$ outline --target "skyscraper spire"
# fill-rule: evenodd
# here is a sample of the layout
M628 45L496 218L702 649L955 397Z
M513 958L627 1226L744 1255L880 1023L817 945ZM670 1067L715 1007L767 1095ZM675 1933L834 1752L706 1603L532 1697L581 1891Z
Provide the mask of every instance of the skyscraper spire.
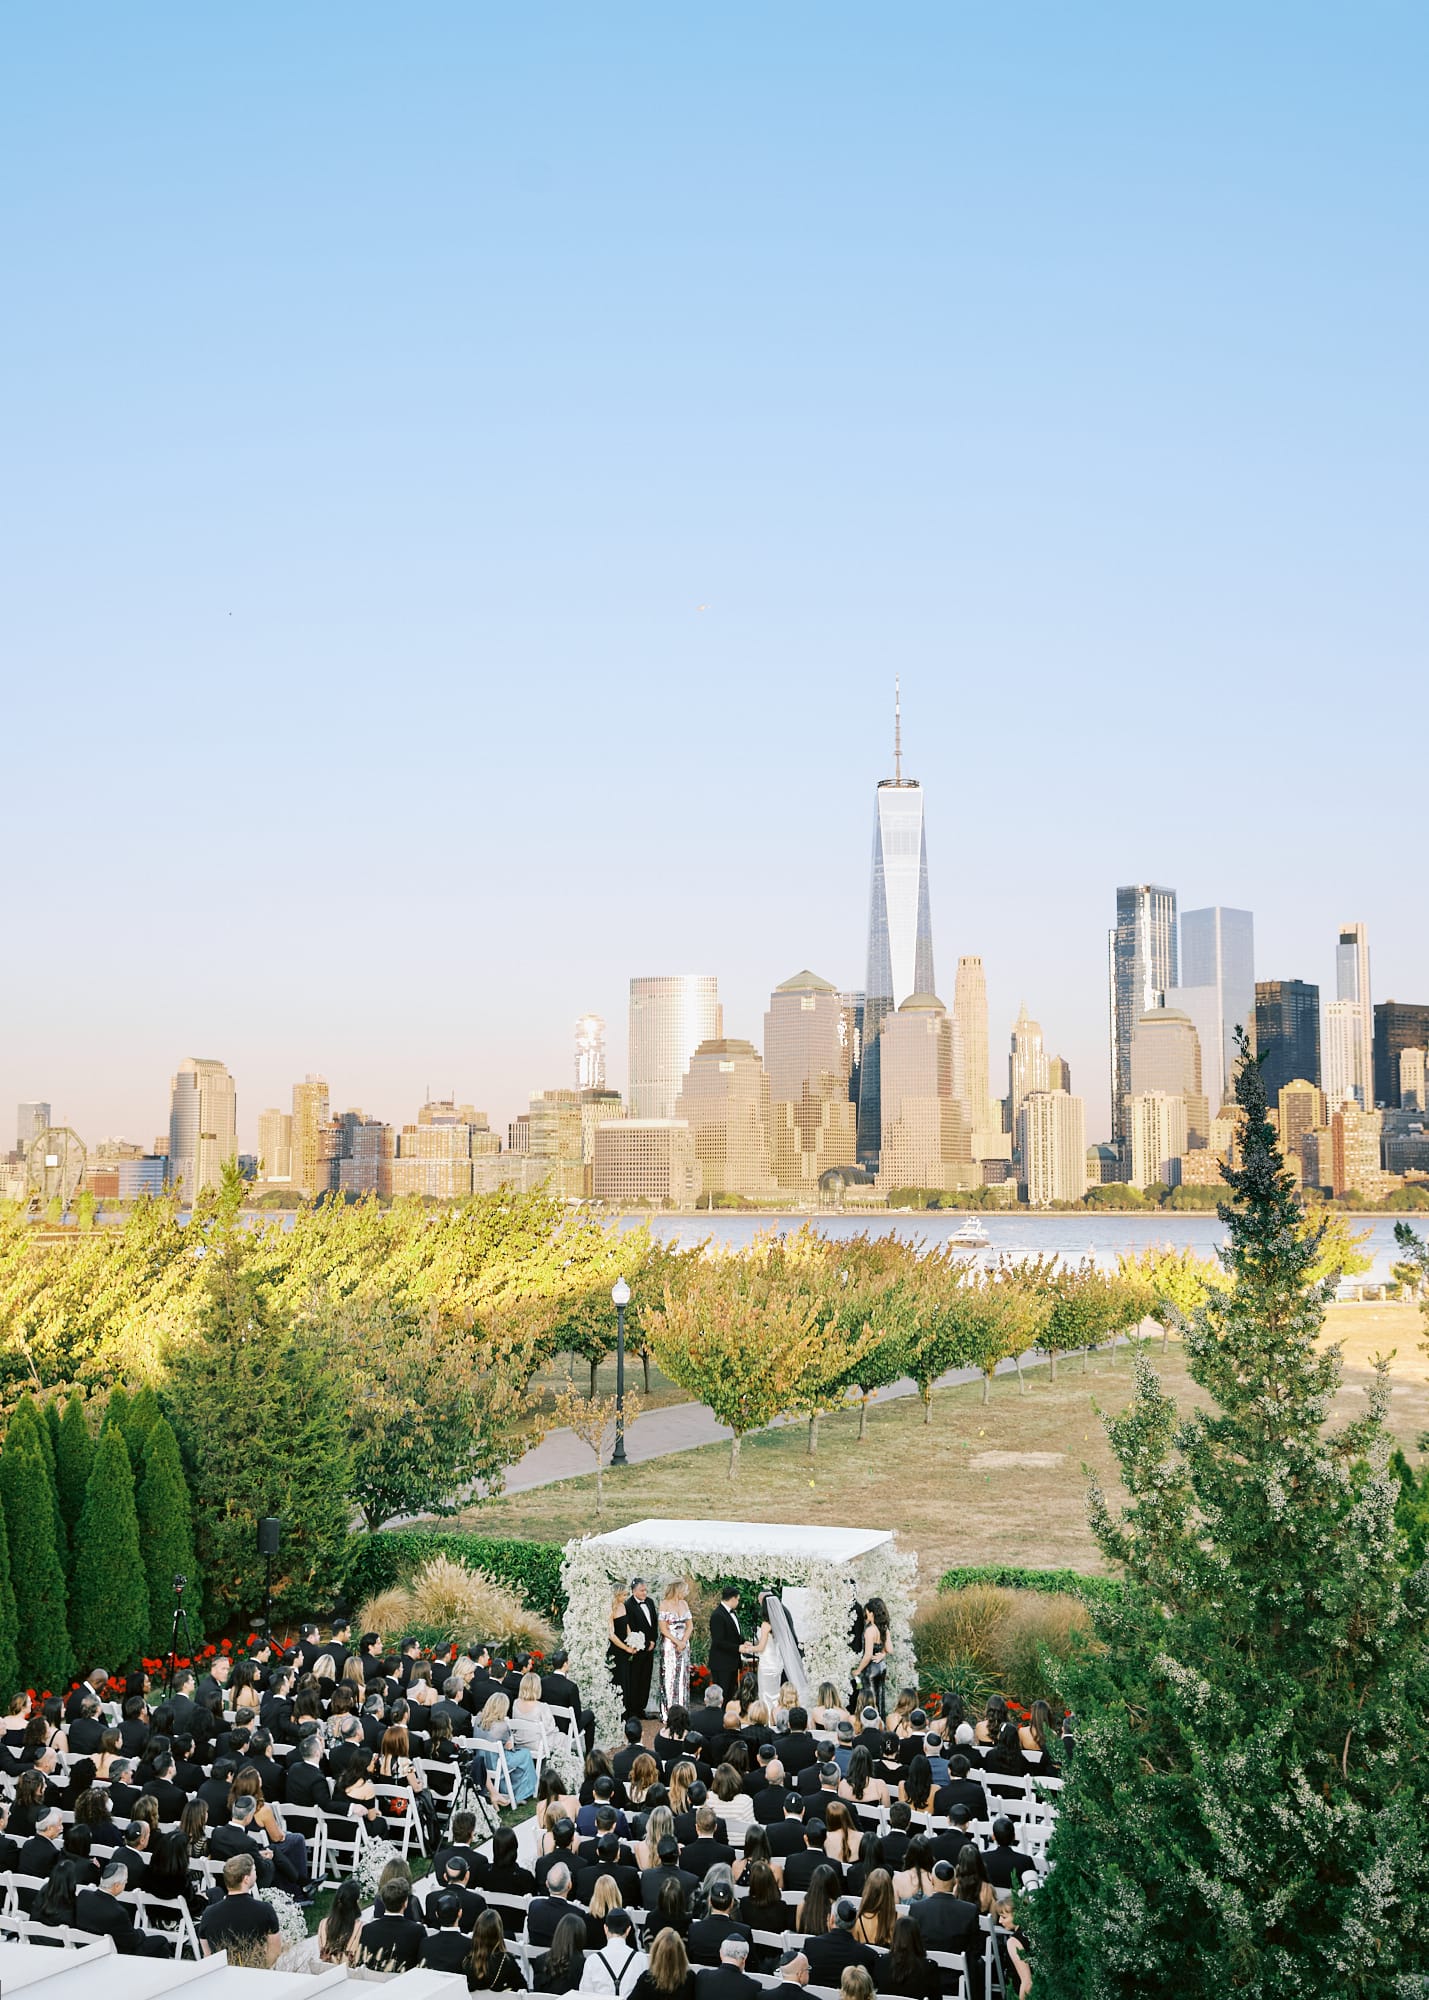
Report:
M895 675L895 784L901 785L901 679Z

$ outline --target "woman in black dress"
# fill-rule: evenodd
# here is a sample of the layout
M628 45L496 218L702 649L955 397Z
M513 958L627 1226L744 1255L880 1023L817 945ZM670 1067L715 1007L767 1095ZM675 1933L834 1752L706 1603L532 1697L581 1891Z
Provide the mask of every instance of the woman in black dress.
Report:
M621 1699L623 1711L630 1712L629 1683L631 1661L638 1648L631 1645L629 1621L625 1608L624 1591L617 1589L613 1595L608 1622L607 1664L615 1687Z

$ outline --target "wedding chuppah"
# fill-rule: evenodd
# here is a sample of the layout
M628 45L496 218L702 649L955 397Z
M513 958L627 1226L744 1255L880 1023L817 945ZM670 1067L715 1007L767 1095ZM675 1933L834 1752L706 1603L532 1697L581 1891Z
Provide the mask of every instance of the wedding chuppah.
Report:
M574 1539L565 1546L561 1578L568 1602L563 1632L572 1674L591 1694L598 1741L619 1742L627 1700L612 1670L612 1605L618 1594L628 1612L636 1583L652 1610L635 1657L643 1714L645 1688L657 1697L688 1699L695 1621L687 1592L697 1579L766 1584L755 1628L738 1620L736 1603L728 1605L728 1623L710 1618L710 1641L727 1673L731 1660L755 1670L762 1690L791 1682L806 1703L825 1681L845 1690L857 1669L862 1643L855 1626L855 1611L876 1598L887 1607L886 1672L892 1687L917 1684L911 1630L917 1557L899 1547L892 1530L742 1522L647 1519L607 1533Z

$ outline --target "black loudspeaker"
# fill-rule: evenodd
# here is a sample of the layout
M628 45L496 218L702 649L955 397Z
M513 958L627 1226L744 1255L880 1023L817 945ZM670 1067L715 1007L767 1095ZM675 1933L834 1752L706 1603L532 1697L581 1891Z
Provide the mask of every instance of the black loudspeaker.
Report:
M257 1525L257 1551L260 1556L276 1556L280 1551L281 1521L274 1517L259 1518Z

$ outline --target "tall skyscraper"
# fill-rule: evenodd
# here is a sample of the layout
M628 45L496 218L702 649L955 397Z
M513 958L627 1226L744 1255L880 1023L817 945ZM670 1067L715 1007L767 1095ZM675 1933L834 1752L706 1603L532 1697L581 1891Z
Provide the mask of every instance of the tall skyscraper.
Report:
M1362 1109L1374 1109L1373 1050L1373 1014L1367 926L1360 921L1340 924L1336 956L1337 1000L1353 1004L1359 1021L1354 1039L1354 1059L1353 1096Z
M1024 1098L1032 1092L1046 1092L1050 1087L1049 1061L1040 1024L1030 1019L1024 1002L1012 1031L1008 1067L1009 1084L1008 1103L1009 1128L1015 1136L1018 1129L1018 1117Z
M1130 1072L1131 1044L1136 1023L1148 1009L1164 1006L1167 989L1179 983L1176 891L1150 883L1118 887L1116 894L1116 922L1109 934L1109 1016L1111 1057L1111 1102L1113 1141L1124 1153L1129 1136L1127 1105L1131 1092Z
M895 681L894 777L880 781L877 788L870 891L867 964L858 1125L858 1159L872 1168L878 1165L882 1126L879 1040L885 1019L914 993L931 995L935 989L923 793L920 783L901 775L901 689Z
M1375 1103L1391 1108L1401 1108L1400 1056L1407 1049L1429 1047L1429 1005L1388 1000L1373 1006L1373 1091Z
M1129 1184L1140 1189L1156 1183L1174 1184L1179 1177L1180 1160L1187 1150L1185 1099L1181 1096L1155 1092L1133 1095L1127 1100L1130 1147Z
M169 1185L180 1186L184 1200L193 1201L205 1188L219 1184L224 1164L237 1156L235 1082L223 1063L216 1060L185 1058L172 1079L168 1158Z
M1182 913L1180 921L1180 984L1167 1001L1189 1014L1200 1035L1203 1087L1213 1113L1220 1107L1234 1079L1236 1059L1235 1030L1243 1028L1254 1044L1256 994L1254 973L1253 918L1249 911L1216 907Z
M958 959L953 1009L957 1038L958 1071L954 1084L955 1092L961 1099L975 1134L1001 1126L1000 1116L994 1116L990 1093L989 1023L985 972L980 955L964 955Z
M17 1107L17 1150L22 1156L26 1154L32 1141L52 1125L52 1106L45 1101L20 1102Z
M584 1015L577 1021L575 1031L575 1090L604 1090L606 1086L606 1024L602 1017L594 1013Z
M1279 1090L1296 1079L1317 1085L1321 1082L1320 992L1317 985L1299 980L1256 981L1255 994L1255 1047L1269 1101L1274 1101Z
M1345 1104L1358 1104L1362 1070L1361 1032L1362 1020L1358 1002L1348 997L1324 1003L1322 1028L1323 1080L1328 1111L1331 1115Z
M303 1193L313 1195L328 1192L331 1175L320 1135L330 1116L329 1087L325 1077L309 1072L302 1083L294 1085L292 1093L292 1185Z
M1298 1161L1302 1157L1304 1136L1326 1124L1324 1093L1314 1084L1304 1079L1295 1079L1280 1088L1277 1101L1280 1149L1287 1160L1293 1155Z
M1018 1143L1029 1207L1044 1207L1055 1201L1080 1200L1087 1188L1084 1100L1059 1089L1031 1092L1024 1098L1019 1115Z
M691 1057L702 1042L723 1037L723 1018L715 975L686 975L632 977L629 1002L629 1115L640 1122L674 1118L675 1106Z
M260 1114L258 1130L258 1146L262 1178L267 1182L289 1183L292 1177L292 1115L272 1106Z
M830 983L805 970L774 989L764 1020L764 1070L769 1090L769 1129L775 1176L783 1187L812 1191L824 1171L852 1163L855 1157L856 1106L850 1101L851 1043L844 999Z

